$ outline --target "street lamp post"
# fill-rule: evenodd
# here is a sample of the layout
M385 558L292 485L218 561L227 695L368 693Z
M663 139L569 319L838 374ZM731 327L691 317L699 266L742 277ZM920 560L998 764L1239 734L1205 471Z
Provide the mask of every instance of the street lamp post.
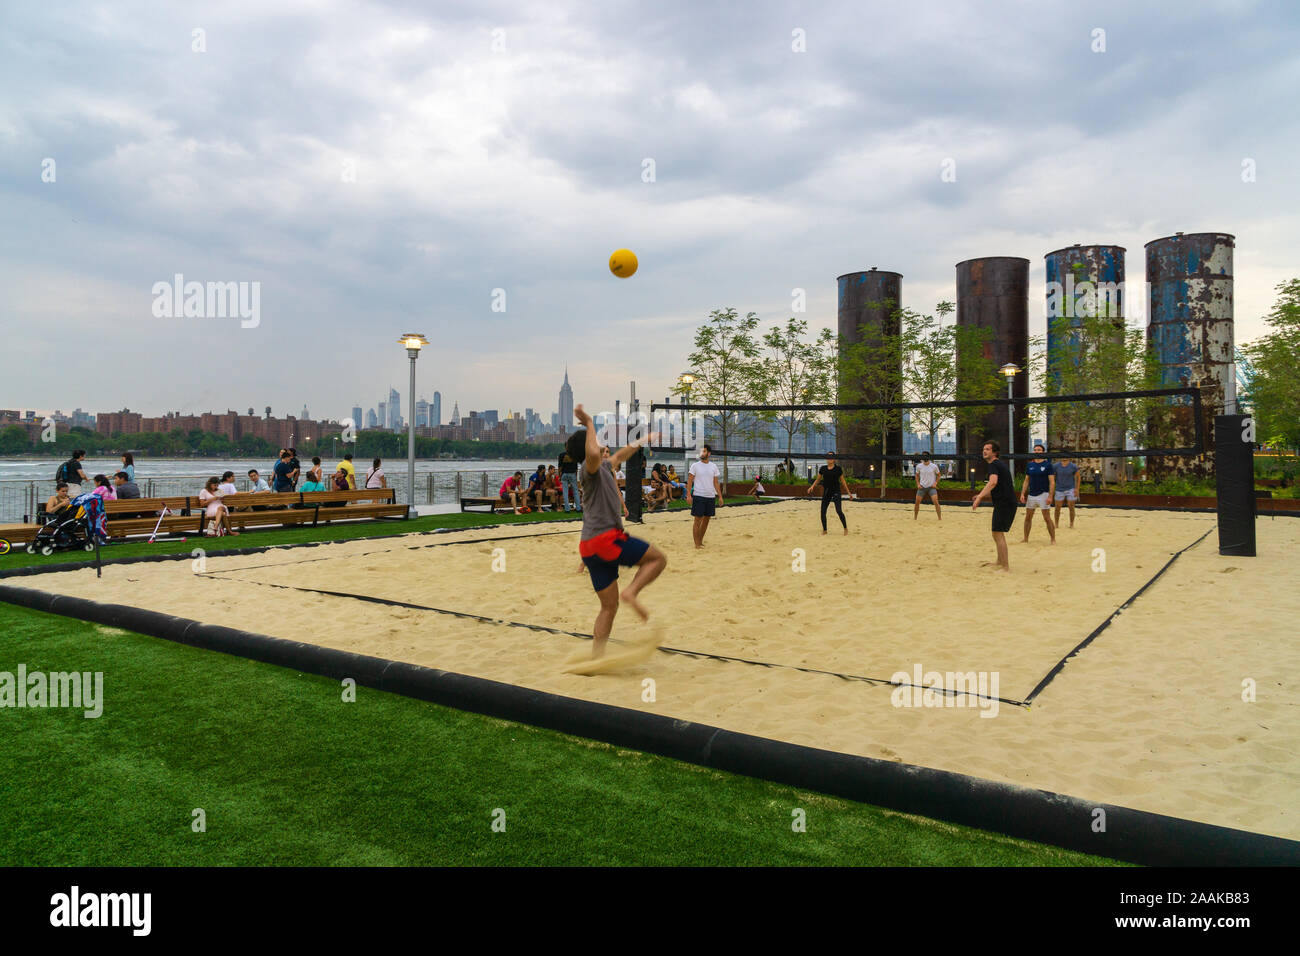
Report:
M1014 426L1014 405L1008 402L1008 423L1009 427L1008 442L1008 457L1007 464L1010 473L1014 479L1014 461L1013 457L1015 453ZM999 372L1005 376L1007 381L1007 399L1013 399L1012 389L1015 375L1022 371L1018 366L1012 363L1008 363L999 369Z
M687 449L684 453L684 466L688 471L690 466L689 453L689 445L687 441L688 430L687 425L687 413L686 406L690 405L690 395L692 387L697 378L690 370L679 374L678 381L684 393L682 417L683 446Z
M416 384L416 362L421 348L429 343L427 338L420 333L406 333L397 341L406 347L410 362L410 378L409 407L411 411L408 426L408 517L415 517L415 483L414 479L415 465L415 430L414 399Z

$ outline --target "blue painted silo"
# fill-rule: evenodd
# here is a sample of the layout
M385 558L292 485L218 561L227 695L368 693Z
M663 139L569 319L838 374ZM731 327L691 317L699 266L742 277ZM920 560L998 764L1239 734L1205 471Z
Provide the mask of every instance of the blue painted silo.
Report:
M1203 425L1206 455L1182 461L1150 461L1156 473L1189 473L1203 475L1212 473L1213 416L1224 413L1225 406L1235 412L1233 284L1234 235L1218 233L1178 234L1146 243L1146 279L1149 287L1148 342L1157 355L1162 387L1190 385L1202 389ZM1189 398L1174 402L1172 432L1166 436L1179 445L1190 445L1194 433Z
M1125 248L1114 245L1075 245L1046 253L1046 303L1048 370L1047 394L1124 390L1124 376L1118 370L1112 381L1094 381L1093 376L1072 377L1067 370L1077 368L1080 355L1080 327L1088 316L1113 320L1115 337L1122 341L1124 330ZM1090 448L1123 449L1125 430L1122 418L1091 428L1067 428L1064 435L1054 420L1052 405L1047 407L1047 439L1049 448ZM1114 480L1121 459L1085 459L1079 463L1085 468L1100 467L1107 480ZM1067 422L1071 416L1067 411L1063 417Z

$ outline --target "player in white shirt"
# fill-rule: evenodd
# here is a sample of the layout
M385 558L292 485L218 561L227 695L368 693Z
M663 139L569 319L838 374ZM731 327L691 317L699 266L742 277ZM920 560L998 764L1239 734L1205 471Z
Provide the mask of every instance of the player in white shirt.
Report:
M710 461L711 449L706 443L701 450L699 460L691 465L689 470L690 480L687 484L687 500L693 516L693 538L696 549L703 548L703 541L710 519L715 513L716 504L723 504L722 490L719 481L719 469Z
M939 502L938 485L940 470L938 466L930 461L930 452L923 452L921 456L922 461L915 466L916 485L917 489L914 507L914 521L919 517L919 511L924 497L931 497L938 517L942 520Z

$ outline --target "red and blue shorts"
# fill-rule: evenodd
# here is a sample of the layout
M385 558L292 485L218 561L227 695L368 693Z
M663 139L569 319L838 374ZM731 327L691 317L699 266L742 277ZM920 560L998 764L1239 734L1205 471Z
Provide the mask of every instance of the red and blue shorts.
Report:
M649 542L630 536L620 529L612 529L580 542L579 549L583 562L588 569L594 589L599 593L617 581L619 575L618 566L634 566L640 562L649 548Z

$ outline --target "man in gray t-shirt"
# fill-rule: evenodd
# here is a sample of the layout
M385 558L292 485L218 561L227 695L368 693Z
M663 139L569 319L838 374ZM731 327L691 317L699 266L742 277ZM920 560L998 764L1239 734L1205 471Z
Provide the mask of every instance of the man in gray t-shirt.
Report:
M602 657L621 600L629 604L643 620L648 620L648 612L637 599L641 590L660 575L666 565L666 555L646 541L629 536L623 529L624 506L614 471L642 447L641 441L631 444L610 455L598 440L592 417L579 405L574 408L574 415L583 427L570 436L565 451L578 463L583 502L583 522L579 551L600 601L600 608L593 630L593 658ZM635 566L637 570L633 580L620 594L617 587L620 566Z
M1073 528L1075 519L1075 503L1077 499L1077 476L1079 469L1077 464L1065 458L1055 459L1053 470L1056 478L1054 496L1055 518L1056 525L1060 528L1060 515L1062 501L1068 502L1069 520L1069 527Z

